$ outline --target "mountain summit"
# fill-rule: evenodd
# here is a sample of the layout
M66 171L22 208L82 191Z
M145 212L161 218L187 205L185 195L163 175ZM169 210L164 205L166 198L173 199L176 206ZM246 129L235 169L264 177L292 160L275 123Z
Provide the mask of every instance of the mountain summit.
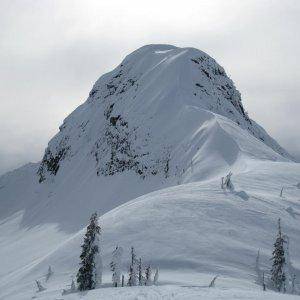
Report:
M38 173L40 182L44 181L72 165L76 164L84 158L93 165L95 174L107 176L131 170L143 178L154 175L161 174L165 177L174 176L179 172L187 168L191 159L195 158L199 149L199 140L195 142L187 157L177 157L176 153L185 152L191 137L206 122L218 121L216 114L227 118L282 156L289 158L288 154L259 126L249 118L243 107L240 94L221 66L217 64L215 60L203 52L193 48L181 48L165 45L149 45L141 48L128 55L116 69L104 75L97 81L92 89L86 102L75 110L64 122L60 128L60 132L51 140L39 168Z

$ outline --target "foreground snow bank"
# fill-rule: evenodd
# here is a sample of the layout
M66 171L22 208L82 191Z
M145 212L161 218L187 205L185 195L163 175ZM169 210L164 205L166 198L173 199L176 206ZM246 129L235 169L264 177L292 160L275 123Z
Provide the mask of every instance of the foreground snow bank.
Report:
M250 290L227 288L211 288L199 286L183 286L168 285L164 286L139 287L109 288L104 288L91 291L84 293L76 293L60 297L58 297L56 292L45 293L35 296L37 299L44 300L57 299L72 300L70 299L79 300L85 299L92 300L109 300L113 299L118 300L143 300L141 299L158 300L162 299L166 300L170 299L177 300L197 300L201 299L210 300L229 300L236 299L259 300L266 300L287 299L285 300L299 299L299 296L277 294L273 292L266 292L255 290Z

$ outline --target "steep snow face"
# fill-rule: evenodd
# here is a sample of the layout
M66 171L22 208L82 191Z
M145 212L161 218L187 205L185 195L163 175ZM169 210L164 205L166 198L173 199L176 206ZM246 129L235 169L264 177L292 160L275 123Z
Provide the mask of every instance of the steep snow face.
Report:
M94 174L107 176L131 170L143 178L154 175L160 174L165 177L173 176L187 167L187 163L179 160L174 155L174 151L184 147L183 140L190 134L194 132L207 120L213 118L212 112L221 115L236 123L240 128L246 130L282 156L289 158L289 156L265 131L249 118L243 107L240 94L221 66L213 59L203 52L192 48L181 48L165 45L149 45L141 48L128 55L120 65L111 72L104 75L96 82L86 102L75 110L64 122L60 128L60 132L51 140L38 170L39 181L42 182L55 175L70 165L74 166L83 159L88 160L94 167ZM192 155L196 154L196 149Z

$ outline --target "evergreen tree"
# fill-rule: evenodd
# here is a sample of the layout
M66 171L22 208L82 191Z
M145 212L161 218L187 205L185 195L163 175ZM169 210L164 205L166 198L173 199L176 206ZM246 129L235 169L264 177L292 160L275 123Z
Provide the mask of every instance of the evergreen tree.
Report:
M293 274L292 279L292 288L291 293L294 294L295 294L295 284L296 276L297 275Z
M265 277L265 275L263 271L262 278L262 283L263 291L266 291Z
M272 259L273 263L271 271L271 280L274 287L276 289L280 292L285 292L286 289L285 284L286 276L284 270L285 262L284 243L284 239L282 235L280 219L278 219L278 232L276 240L274 244L274 249L272 255Z
M151 284L151 277L152 271L150 265L146 267L145 274L145 284L146 286L150 286Z
M122 247L117 246L115 250L113 252L113 256L112 261L110 264L111 271L113 272L112 278L113 286L116 287L120 285L121 270L122 258L123 251Z
M131 263L129 269L129 273L128 286L136 286L137 284L137 278L138 280L137 271L137 260L135 252L133 247L131 247Z
M81 262L80 263L80 267L78 271L77 276L78 289L82 291L87 290L94 289L97 284L99 279L98 276L100 275L98 271L97 260L97 256L99 256L99 245L100 227L98 224L98 220L97 213L93 213L90 219L90 224L88 225L86 233L84 239L83 245L81 246L82 250L80 257Z
M232 172L229 172L229 174L227 174L224 180L224 183L222 180L224 188L232 191L233 189L234 191L234 187L231 180L231 176L233 175Z
M144 285L145 278L143 277L142 270L142 262L140 257L138 264L138 281L140 286L143 285Z
M46 283L48 281L51 276L52 276L54 272L52 270L51 266L49 266L48 269L46 276Z

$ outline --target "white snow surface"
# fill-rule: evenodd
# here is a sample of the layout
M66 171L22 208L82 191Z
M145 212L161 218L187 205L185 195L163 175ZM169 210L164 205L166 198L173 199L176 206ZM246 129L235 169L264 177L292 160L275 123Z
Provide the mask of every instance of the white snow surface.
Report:
M275 239L277 219L281 217L283 230L289 237L289 247L293 273L297 275L297 290L300 276L300 197L298 185L300 181L300 166L262 128L249 118L242 107L240 95L221 66L205 53L194 48L179 48L167 45L149 45L141 48L129 55L115 70L102 76L95 84L87 101L66 118L58 134L50 141L42 162L24 166L0 177L0 299L104 299L236 299L296 299L297 296L283 296L270 291L263 293L257 282L255 267L256 252L260 248L261 268L268 272L273 243ZM89 216L96 210L100 213L100 224L102 228L101 247L104 269L102 288L86 293L78 293L61 296L62 289L66 289L78 269L80 246ZM159 268L159 286L141 287L111 288L111 274L109 267L113 251L118 244L124 249L122 271L127 277L130 255L130 247L134 246L144 263ZM221 180L229 171L233 172L234 191L221 190ZM35 280L40 280L47 290L36 293ZM207 288L214 275L219 275L215 288ZM54 272L46 283L45 278L49 264ZM283 197L278 196L284 186Z

